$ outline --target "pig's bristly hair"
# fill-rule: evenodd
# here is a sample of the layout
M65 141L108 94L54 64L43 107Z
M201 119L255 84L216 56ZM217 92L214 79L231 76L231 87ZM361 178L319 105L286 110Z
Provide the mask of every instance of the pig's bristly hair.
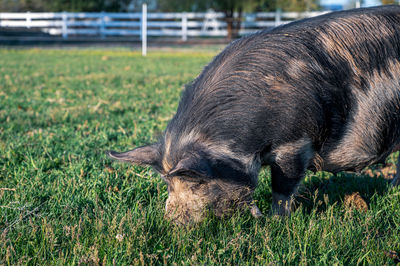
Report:
M388 79L397 79L400 55L400 6L382 7L338 12L300 21L254 34L233 42L209 64L199 76L184 91L176 114L167 127L169 149L165 149L165 138L161 142L161 151L166 159L166 165L174 166L181 160L191 144L205 140L215 147L224 145L230 152L229 156L235 157L246 166L243 158L270 151L282 144L293 142L304 136L308 136L316 153L330 170L340 170L336 164L345 164L342 169L356 169L370 163L399 137L400 115L392 116L393 105L398 104L399 92L394 83L387 83ZM380 92L379 101L383 104L376 104L373 111L378 117L359 114L367 111L365 105ZM358 116L358 126L353 128L354 120ZM335 151L339 144L344 152ZM188 145L182 145L183 138ZM373 129L367 130L372 123ZM355 129L363 131L358 134ZM347 143L350 138L352 143Z

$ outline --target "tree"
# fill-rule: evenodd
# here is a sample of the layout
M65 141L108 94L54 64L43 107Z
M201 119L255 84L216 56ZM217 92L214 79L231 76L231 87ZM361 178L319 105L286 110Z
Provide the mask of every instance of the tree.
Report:
M96 12L103 11L116 12L125 11L126 7L133 1L131 0L84 0L86 1L78 0L0 0L0 11L5 12L9 11L14 12L24 12L28 11L35 12L58 12L62 11L77 12Z
M396 0L381 0L382 4L382 5L386 5L395 4L399 1Z
M264 11L270 11L278 9L285 11L307 11L319 9L318 0L213 0L209 1L203 0L84 0L86 1L78 0L0 0L0 11L5 12L9 11L13 12L40 11L55 12L65 11L76 12L97 12L101 11L116 12L125 12L140 11L142 3L147 3L150 9L156 9L166 12L175 12L192 11L196 12L203 11L210 9L224 13L227 25L228 39L232 39L238 37L242 19L243 12ZM381 0L388 2L395 0Z
M225 20L227 24L228 39L238 38L241 25L242 15L244 11L252 11L260 4L260 0L212 0L213 5L212 7L217 11L224 12L225 16ZM236 12L237 16L234 16Z
M277 8L281 9L282 11L295 12L299 12L317 10L319 9L319 1L317 0L280 0L277 4Z
M0 12L16 12L37 11L42 11L46 6L46 1L44 0L39 0L35 1L29 0L0 0Z
M199 12L204 11L212 7L209 3L213 1L192 0L158 0L157 2L157 6L160 11L167 12Z
M255 8L267 0L215 0L211 1L199 0L158 0L158 6L159 10L167 12L173 12L192 11L197 12L212 9L218 12L223 12L225 15L225 20L227 24L228 39L237 38L240 28L242 17L243 12L249 12L254 11Z
M162 11L172 12L193 11L204 11L208 9L211 9L225 13L225 20L227 24L228 39L238 38L239 32L241 26L242 16L243 12L264 11L272 11L278 9L278 8L284 11L307 11L319 9L319 0L214 0L210 1L200 0L158 0L158 8Z

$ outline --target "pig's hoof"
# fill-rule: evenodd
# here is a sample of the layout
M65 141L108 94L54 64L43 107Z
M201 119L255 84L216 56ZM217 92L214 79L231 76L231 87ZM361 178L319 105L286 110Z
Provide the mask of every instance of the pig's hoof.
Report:
M281 194L275 193L273 193L272 213L272 214L282 216L288 216L290 215L293 208L294 200L294 199L293 195L287 196Z
M285 216L290 216L291 212L291 209L283 206L281 205L273 205L272 210L272 215Z
M400 175L396 173L396 174L392 181L391 180L391 185L394 186L399 186L400 184Z

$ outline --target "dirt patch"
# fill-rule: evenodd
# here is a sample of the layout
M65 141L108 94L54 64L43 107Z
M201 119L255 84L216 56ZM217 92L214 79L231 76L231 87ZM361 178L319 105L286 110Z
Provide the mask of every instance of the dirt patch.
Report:
M398 252L394 251L384 251L384 253L387 257L391 258L394 262L395 263L400 263L400 254Z
M360 192L355 192L349 195L345 195L344 202L344 204L346 208L346 210L352 210L354 209L365 212L368 210L368 206L367 202L363 199L359 193Z
M372 177L382 177L385 179L393 179L396 173L396 168L394 164L388 164L388 165L382 168L373 170L372 169L368 169L362 172L366 175Z

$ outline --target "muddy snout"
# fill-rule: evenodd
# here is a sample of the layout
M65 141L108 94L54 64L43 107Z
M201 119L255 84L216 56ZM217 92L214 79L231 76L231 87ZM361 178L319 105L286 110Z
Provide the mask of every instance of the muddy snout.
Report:
M164 218L169 220L178 225L182 225L189 224L198 223L202 221L206 215L207 205L201 205L197 202L190 201L186 201L183 199L169 196L166 202L165 213Z
M216 216L221 218L230 216L237 211L244 211L248 209L254 217L258 217L262 216L261 212L253 202L251 197L253 190L246 186L224 182L220 180L216 181L202 181L198 182L185 180L182 178L176 177L168 183L169 196L166 202L165 214L165 218L179 225L195 224L201 222L207 215L211 213Z

